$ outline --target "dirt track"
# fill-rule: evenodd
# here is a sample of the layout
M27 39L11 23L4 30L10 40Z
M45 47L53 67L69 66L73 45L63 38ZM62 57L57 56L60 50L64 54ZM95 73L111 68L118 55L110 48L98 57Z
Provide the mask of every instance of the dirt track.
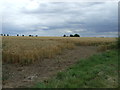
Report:
M46 81L46 79L47 79L54 76L58 72L63 70L72 65L77 61L83 58L89 57L90 56L96 53L97 52L96 47L90 46L82 46L78 47L74 48L76 49L70 50L66 50L61 54L63 55L57 55L55 58L51 59L43 59L45 60L35 62L35 63L28 66L22 66L10 64L5 64L1 67L3 67L3 76L7 76L8 77L3 83L3 88L15 88L22 87L20 88L25 87L30 87L37 83L38 82L42 81Z

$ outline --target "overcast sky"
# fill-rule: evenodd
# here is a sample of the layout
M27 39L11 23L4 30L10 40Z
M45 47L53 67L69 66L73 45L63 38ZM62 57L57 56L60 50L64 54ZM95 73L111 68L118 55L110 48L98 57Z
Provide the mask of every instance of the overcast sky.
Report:
M30 34L42 36L63 36L64 34L68 35L77 33L84 37L102 37L100 36L112 37L117 36L118 30L118 3L116 2L40 2L40 0L4 0L1 4L3 8L2 9L2 32L6 34L14 35L19 34L29 35Z

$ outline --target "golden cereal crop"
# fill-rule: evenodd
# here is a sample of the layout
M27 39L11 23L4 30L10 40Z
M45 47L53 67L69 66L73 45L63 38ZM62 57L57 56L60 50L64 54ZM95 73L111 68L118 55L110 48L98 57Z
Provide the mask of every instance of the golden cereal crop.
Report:
M23 36L25 37L19 36L3 36L2 39L2 49L3 47L2 58L3 62L8 63L17 63L26 64L35 62L37 60L41 60L45 58L53 58L55 55L60 54L61 54L64 49L75 49L73 48L77 45L78 46L84 45L83 46L93 45L108 44L114 42L115 42L116 39L114 38L103 38L87 37L31 37Z

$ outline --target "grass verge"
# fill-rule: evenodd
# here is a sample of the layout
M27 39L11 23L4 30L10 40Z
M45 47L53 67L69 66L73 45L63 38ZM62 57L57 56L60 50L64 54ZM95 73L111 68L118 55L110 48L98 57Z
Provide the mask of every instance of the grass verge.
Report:
M106 52L95 55L87 59L83 59L78 62L74 65L66 70L62 72L60 72L54 77L48 80L46 80L35 85L34 88L117 88L118 86L118 51L116 50L109 50L111 51L106 51Z

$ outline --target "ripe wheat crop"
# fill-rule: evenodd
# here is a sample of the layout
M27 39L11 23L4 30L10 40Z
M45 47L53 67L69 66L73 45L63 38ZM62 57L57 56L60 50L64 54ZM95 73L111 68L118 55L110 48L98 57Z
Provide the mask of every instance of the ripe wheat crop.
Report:
M3 49L2 53L2 57L3 63L14 63L27 64L32 63L38 60L42 60L46 58L53 58L55 55L60 54L61 54L64 49L74 49L76 45L77 46L88 46L93 45L95 46L107 44L115 42L116 39L114 38L106 38L84 37L26 37L28 36L23 37L11 36L3 36L2 39L2 49Z

